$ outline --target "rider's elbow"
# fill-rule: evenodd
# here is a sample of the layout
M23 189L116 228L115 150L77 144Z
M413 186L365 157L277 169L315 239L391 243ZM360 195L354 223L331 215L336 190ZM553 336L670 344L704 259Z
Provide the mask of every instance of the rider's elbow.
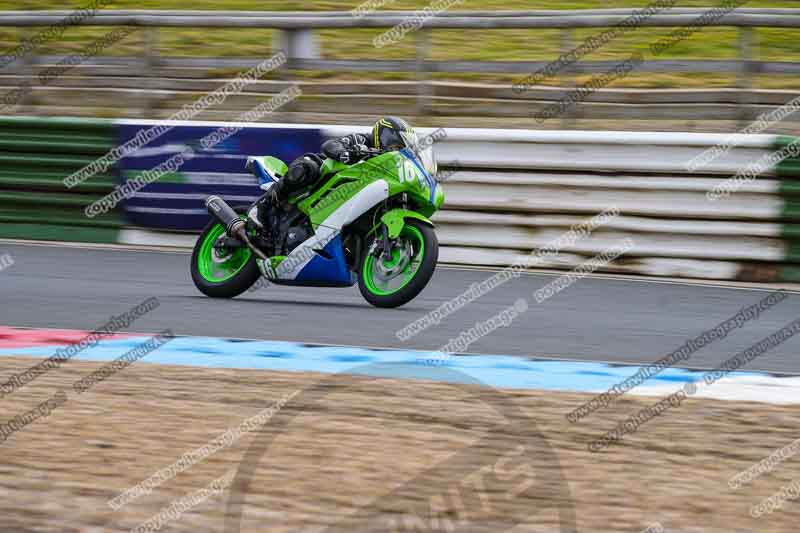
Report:
M324 142L321 147L321 151L326 157L334 159L339 161L342 155L346 150L342 143L337 140L333 139Z

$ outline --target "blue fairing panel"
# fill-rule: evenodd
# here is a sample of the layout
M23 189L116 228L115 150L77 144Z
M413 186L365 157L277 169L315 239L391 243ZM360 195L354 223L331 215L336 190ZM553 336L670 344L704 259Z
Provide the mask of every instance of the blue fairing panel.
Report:
M357 280L356 275L349 270L346 263L344 250L342 242L341 235L338 235L324 247L324 251L332 258L328 259L318 254L300 271L294 281L299 282L316 283L320 283L343 286L351 286L355 284Z
M255 160L253 166L256 172L260 185L270 184L277 181L274 177L258 160Z

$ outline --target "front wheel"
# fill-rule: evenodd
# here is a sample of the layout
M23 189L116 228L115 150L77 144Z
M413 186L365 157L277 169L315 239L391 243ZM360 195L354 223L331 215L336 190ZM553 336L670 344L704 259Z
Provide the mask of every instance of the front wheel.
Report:
M222 225L214 221L207 224L195 245L191 260L190 270L192 279L197 288L205 295L218 298L232 298L244 292L256 282L261 275L251 250L247 248L238 248L222 251L214 248L215 242L226 233Z
M438 240L434 231L431 227L418 220L410 219L406 223L399 235L392 243L392 251L391 258L384 257L383 252L378 256L372 253L366 253L359 271L359 288L362 295L369 303L377 307L390 308L402 306L417 296L431 279L438 259ZM367 250L372 250L375 238L381 239L381 235L373 236Z

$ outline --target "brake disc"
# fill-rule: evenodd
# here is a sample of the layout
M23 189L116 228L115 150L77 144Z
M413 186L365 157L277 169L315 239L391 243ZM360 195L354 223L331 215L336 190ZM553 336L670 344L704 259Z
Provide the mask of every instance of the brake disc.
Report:
M395 264L390 267L386 267L384 259L380 259L374 263L374 270L375 278L383 282L387 282L395 278L403 273L408 265L411 259L410 247L408 241L403 241L403 245L396 249L399 249L399 256Z

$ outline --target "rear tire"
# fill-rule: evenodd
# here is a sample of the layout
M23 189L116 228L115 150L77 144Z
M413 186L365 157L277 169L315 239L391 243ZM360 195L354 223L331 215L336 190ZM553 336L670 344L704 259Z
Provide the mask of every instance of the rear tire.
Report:
M409 252L409 264L402 272L388 281L395 281L396 287L390 287L388 283L380 279L381 270L390 269L398 256L402 256L402 251L395 250L392 261L388 262L366 253L359 269L359 289L363 297L374 306L382 308L396 308L409 302L423 290L433 275L438 258L438 240L432 227L418 220L409 218L395 242L402 241ZM368 251L376 238L374 235L367 244Z
M220 258L212 246L219 236L224 234L224 229L221 224L211 220L203 230L195 245L191 260L190 271L192 279L196 287L205 295L216 298L232 298L244 292L254 284L261 276L255 257L249 248L236 249L228 256Z

